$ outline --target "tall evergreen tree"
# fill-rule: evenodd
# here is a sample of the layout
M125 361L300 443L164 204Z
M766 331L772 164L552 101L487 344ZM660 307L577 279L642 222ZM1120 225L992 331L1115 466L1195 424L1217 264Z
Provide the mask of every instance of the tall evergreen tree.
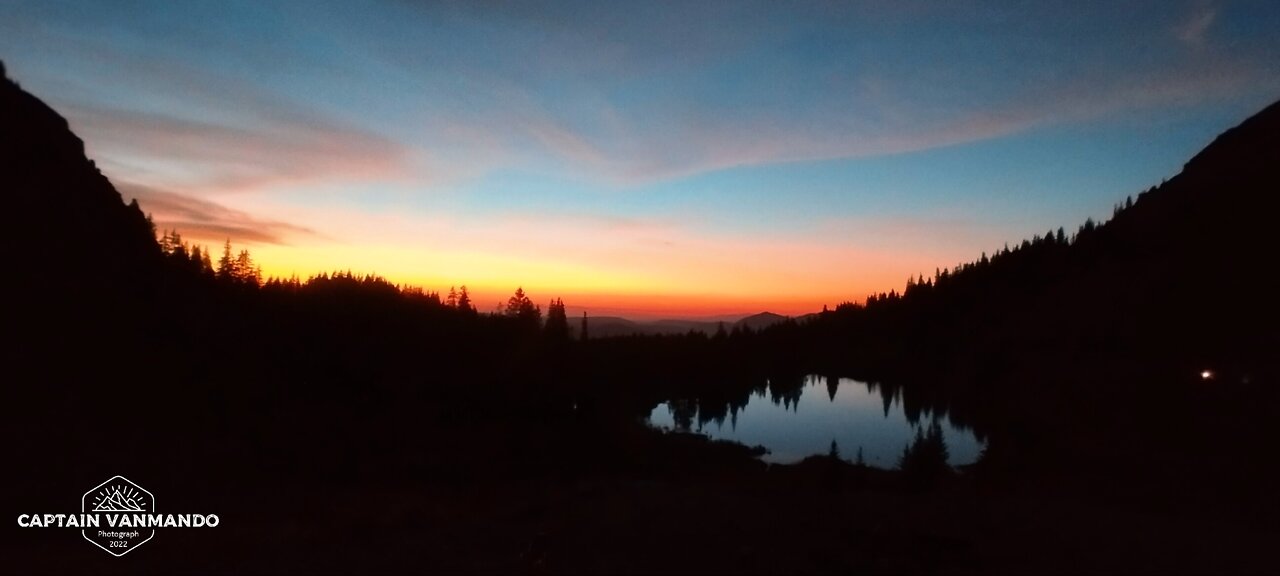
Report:
M466 285L462 285L458 294L457 295L456 308L465 314L474 315L476 311Z
M548 338L555 341L563 341L568 339L569 335L569 329L566 311L562 299L557 298L549 304L545 329Z
M232 254L231 242L228 238L225 242L223 253L218 262L217 275L218 279L224 281L234 281L237 277L235 266L236 262Z
M522 287L518 287L513 296L508 299L504 312L506 316L516 318L526 323L533 325L541 325L541 311L524 292Z

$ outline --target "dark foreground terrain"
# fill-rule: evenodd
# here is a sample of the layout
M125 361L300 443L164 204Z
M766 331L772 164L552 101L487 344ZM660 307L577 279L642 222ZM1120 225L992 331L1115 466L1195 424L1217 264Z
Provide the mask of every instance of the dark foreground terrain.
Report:
M983 489L968 478L955 478L923 490L905 488L896 473L861 468L818 457L799 465L766 467L750 460L740 450L676 438L646 438L625 457L643 471L522 473L505 469L506 477L474 478L460 471L437 470L417 477L391 474L341 481L333 477L296 477L264 469L214 481L189 475L145 471L148 487L164 497L168 510L216 510L223 523L216 529L160 529L155 539L126 557L114 558L80 540L75 530L16 531L7 537L7 573L403 572L526 573L580 572L611 573L1174 573L1271 572L1275 526L1244 523L1199 502L1106 502L1091 496ZM75 499L34 491L20 501L62 504Z

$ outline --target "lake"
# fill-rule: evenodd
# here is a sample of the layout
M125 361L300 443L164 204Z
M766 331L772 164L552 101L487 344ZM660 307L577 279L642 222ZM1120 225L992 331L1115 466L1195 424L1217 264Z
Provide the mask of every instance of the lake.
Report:
M761 459L774 463L794 463L814 454L828 454L834 440L842 458L853 461L861 448L866 464L882 468L895 468L902 451L914 438L918 427L927 426L934 420L925 414L914 425L909 421L899 400L894 397L886 401L873 385L841 377L833 388L825 377L807 376L799 395L792 394L778 399L764 391L755 392L744 407L722 419L690 418L678 425L677 409L670 403L661 403L649 414L650 425L665 429L700 433L715 439L730 440L750 446L765 446L770 452ZM977 460L984 446L970 430L955 426L944 416L940 421L952 466L968 464Z

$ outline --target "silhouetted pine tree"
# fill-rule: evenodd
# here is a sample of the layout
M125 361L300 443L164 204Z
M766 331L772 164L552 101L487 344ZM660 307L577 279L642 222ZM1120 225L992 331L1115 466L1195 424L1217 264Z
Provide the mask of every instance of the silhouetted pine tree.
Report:
M515 293L507 301L504 312L506 316L516 319L523 323L536 327L541 325L541 311L524 292L522 287L518 287Z
M553 341L567 341L569 337L569 328L564 304L562 300L558 298L549 304L545 329L546 334L549 339Z
M473 304L466 285L462 285L457 295L456 308L465 315L470 316L475 316L477 312Z
M897 464L909 485L917 487L927 487L952 471L948 463L949 453L939 421L935 418L926 431L923 425L917 428L915 438L911 444L905 448Z

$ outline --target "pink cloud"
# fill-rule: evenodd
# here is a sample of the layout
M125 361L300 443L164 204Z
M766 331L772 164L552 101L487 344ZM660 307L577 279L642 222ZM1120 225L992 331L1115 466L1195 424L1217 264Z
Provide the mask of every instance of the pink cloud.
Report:
M94 155L118 166L135 167L139 174L116 174L133 180L146 180L148 184L182 190L245 191L284 183L394 179L405 176L408 148L375 134L316 118L303 118L297 114L254 123L209 122L127 110L76 106L63 106L74 130L84 135Z
M245 212L225 207L214 202L174 193L166 192L135 183L121 182L116 185L124 196L137 199L143 210L150 215L159 230L176 230L188 238L217 244L228 239L235 243L268 244L288 244L291 238L315 238L319 235L309 228L283 222L257 218Z

